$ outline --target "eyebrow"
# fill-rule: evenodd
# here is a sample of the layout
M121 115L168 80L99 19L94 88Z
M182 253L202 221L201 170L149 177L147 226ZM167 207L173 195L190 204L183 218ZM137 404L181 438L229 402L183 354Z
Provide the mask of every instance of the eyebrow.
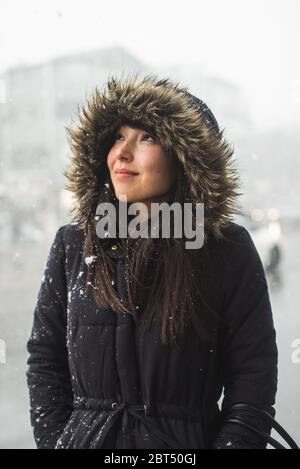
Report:
M155 139L157 138L154 132L148 130L142 129L138 129L141 130L142 135L144 134L149 135ZM115 135L122 134L126 133L125 132L120 130L116 130Z
M145 129L136 129L144 133L147 133L152 134L154 133L150 131ZM116 132L122 133L123 132L124 134L124 131L123 131L119 129L120 130L116 130Z

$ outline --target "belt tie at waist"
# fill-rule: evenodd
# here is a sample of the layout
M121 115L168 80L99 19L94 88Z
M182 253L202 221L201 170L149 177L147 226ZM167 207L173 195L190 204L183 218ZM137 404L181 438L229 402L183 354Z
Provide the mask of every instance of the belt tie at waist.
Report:
M126 441L127 441L126 437L129 433L129 414L144 424L146 429L169 447L178 449L182 448L182 444L179 443L168 434L166 434L159 429L156 425L147 418L147 406L139 404L128 404L123 402L119 403L110 399L74 398L74 409L111 411L101 431L101 447L108 433L117 421L119 417L123 416L122 423L122 431Z

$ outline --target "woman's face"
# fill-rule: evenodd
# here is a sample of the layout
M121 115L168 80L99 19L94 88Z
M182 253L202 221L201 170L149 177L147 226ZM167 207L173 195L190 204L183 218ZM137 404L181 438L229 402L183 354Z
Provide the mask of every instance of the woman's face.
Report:
M147 131L123 125L117 131L115 135L113 144L108 154L107 161L111 179L117 199L121 201L120 196L127 195L127 203L142 202L149 208L151 202L160 202L167 200L168 194L175 181L175 165L165 155L159 142L150 134ZM129 170L138 174L129 176L120 175L115 172L121 168Z

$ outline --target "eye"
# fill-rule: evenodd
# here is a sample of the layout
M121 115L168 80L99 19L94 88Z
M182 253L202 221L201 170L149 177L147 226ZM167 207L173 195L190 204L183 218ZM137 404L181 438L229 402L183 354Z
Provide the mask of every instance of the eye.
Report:
M154 136L149 133L146 133L142 138L142 139L149 138L153 140L154 141L156 140ZM116 133L114 137L114 140L118 140L121 136L122 139L123 137L121 133Z
M152 136L152 135L148 133L146 134L145 134L143 138L150 137L154 142L155 140L154 136Z

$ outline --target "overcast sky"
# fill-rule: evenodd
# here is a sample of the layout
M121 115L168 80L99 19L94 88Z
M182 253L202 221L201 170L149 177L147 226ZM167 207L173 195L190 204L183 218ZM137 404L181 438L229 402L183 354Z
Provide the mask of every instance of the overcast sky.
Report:
M0 0L0 73L9 66L19 63L33 63L64 54L115 45L126 47L139 58L151 65L183 64L188 63L199 67L204 73L228 79L243 87L248 100L253 106L254 116L262 126L279 125L294 126L300 122L300 56L299 52L300 38L300 0L153 0L149 2L138 0L117 0L111 1L87 0L83 2L67 0Z

